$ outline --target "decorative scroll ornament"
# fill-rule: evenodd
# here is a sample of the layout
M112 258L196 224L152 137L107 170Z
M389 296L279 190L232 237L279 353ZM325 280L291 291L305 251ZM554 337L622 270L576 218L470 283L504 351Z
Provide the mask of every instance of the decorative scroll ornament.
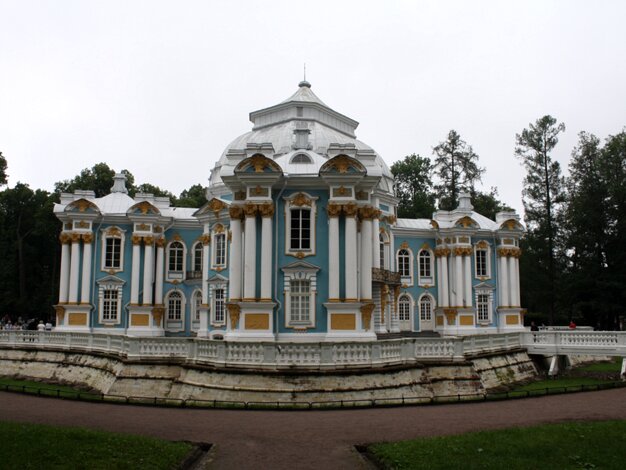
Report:
M146 201L143 201L138 204L134 207L137 209L143 214L152 213L156 213L157 211L156 210L150 203Z
M211 243L211 235L207 233L208 234L204 234L199 237L199 241L205 246Z
M229 214L231 219L237 220L238 219L240 220L243 216L243 210L241 206L231 206L229 209Z
M166 242L165 238L161 237L160 237L156 239L156 246L162 248L164 247Z
M500 257L509 257L520 258L522 253L521 249L516 247L511 247L513 248L498 248L497 252Z
M455 225L457 226L461 226L464 228L469 228L474 227L477 225L475 221L469 217L465 216L458 220Z
M227 207L227 204L220 200L216 198L212 198L208 203L207 205L207 209L213 212L216 218L219 218L219 215L221 211Z
M365 331L369 330L370 328L372 313L375 307L375 303L370 303L363 305L360 310L361 310L362 318L362 324Z
M327 212L329 217L337 217L341 214L342 210L342 206L339 204L328 203L327 208Z
M150 236L147 236L143 237L143 242L145 246L151 246L154 242L154 237Z
M409 245L407 241L403 241L400 245L400 248L403 249L408 249L409 247Z
M72 243L76 243L80 242L81 238L81 235L78 233L72 233L71 235L71 239Z
M177 233L173 235L172 239L175 241L182 241L182 238L180 234Z
M430 245L426 242L424 242L421 247L422 250L429 250L431 249Z
M361 219L366 220L370 220L374 218L375 210L374 208L370 207L363 207L359 209L359 214Z
M135 245L140 245L142 242L143 237L138 235L133 235L131 238L132 244Z
M231 324L231 328L234 328L232 329L238 328L239 321L240 317L240 306L236 303L227 303L226 305L230 318Z
M487 242L483 240L480 240L476 245L477 248L482 249L487 249L489 246Z
M76 223L76 226L79 228L89 228L90 224L88 222L81 220Z
M219 224L214 225L213 227L213 231L218 234L226 232L225 231L225 229L223 225L218 223Z
M263 203L265 204L260 204L258 207L259 212L262 217L272 217L274 214L274 204L272 203Z
M469 247L456 247L454 250L455 257L456 256L468 256L472 254L472 249Z
M256 216L258 209L257 205L255 204L248 203L244 205L243 210L245 214L246 217L252 217Z
M290 201L291 205L296 206L309 206L309 208L312 204L312 200L303 193L301 192L292 197Z
M450 255L451 251L449 248L437 248L435 251L435 256L438 257L447 257Z
M142 223L137 225L137 229L141 231L146 231L151 228L150 227L150 226L144 223Z
M78 208L79 212L85 212L88 208L95 207L95 205L91 202L84 199L79 199L81 200L76 201L75 206Z
M353 217L357 215L358 211L358 206L354 203L349 203L342 206L344 214L349 217Z
M115 237L116 236L121 236L121 232L119 228L115 227L110 227L105 230L106 235Z
M70 234L66 232L62 232L59 236L59 241L60 239L61 244L68 244L71 242L72 238Z

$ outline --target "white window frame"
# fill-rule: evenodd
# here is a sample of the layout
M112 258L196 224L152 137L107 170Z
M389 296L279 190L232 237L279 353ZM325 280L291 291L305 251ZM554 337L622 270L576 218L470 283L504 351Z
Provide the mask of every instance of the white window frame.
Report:
M117 278L106 278L101 280L97 281L98 287L98 295L99 299L98 304L98 319L100 324L111 325L121 324L121 310L123 291L123 286L125 282ZM108 291L117 291L117 298L116 317L112 319L105 319L104 316L105 294Z
M186 267L187 249L185 243L181 240L173 240L168 243L166 253L166 264L167 280L171 281L176 280L180 281L184 280L186 271ZM170 270L171 259L172 251L172 245L177 244L175 243L179 243L182 247L182 265L180 271L176 270Z
M420 329L423 322L431 322L434 318L434 313L436 305L434 297L428 293L423 293L418 300L418 306L420 325ZM429 301L430 307L429 318L425 318L425 313L423 307L423 302Z
M285 254L301 258L307 256L314 256L316 253L316 233L317 211L316 202L318 198L303 192L298 192L284 198L285 204ZM292 226L292 210L308 210L310 218L309 248L305 249L292 246L291 230ZM306 204L301 204L302 194L306 200Z
M474 245L474 274L475 278L482 280L491 279L491 247L489 243L483 240ZM479 265L478 262L478 254L479 250L485 252L486 273L484 274L479 273L478 270Z
M429 248L424 247L419 250L417 255L418 273L418 282L420 286L435 286L435 271L433 251ZM422 275L422 253L426 253L428 258L430 270L430 275L428 276Z
M390 245L390 240L388 234L384 231L379 232L379 248L380 264L380 268L388 270L390 269L389 257Z
M201 273L203 269L204 246L201 241L197 241L192 248L192 258L191 262L192 266L192 271Z
M199 325L200 321L200 310L202 306L202 292L199 288L193 291L191 298L191 322L194 326L196 330Z
M315 328L316 322L316 309L315 309L317 293L317 273L319 269L315 266L298 263L292 267L286 267L282 268L284 275L285 314L285 326L289 328ZM292 318L292 298L291 289L292 281L304 281L309 281L309 321L304 321Z
M475 295L474 302L475 300L476 322L477 324L486 325L492 323L493 319L494 290L493 288L480 288L475 290ZM479 319L479 309L481 305L484 305L483 302L479 302L479 298L486 295L487 299L486 307L487 305L487 318Z
M183 291L178 289L173 289L168 291L165 297L165 319L166 329L169 331L184 331L185 327L186 307L186 299L185 295ZM170 319L170 300L173 295L180 295L180 319Z
M101 271L112 273L113 272L120 272L124 270L125 233L125 231L116 226L112 226L102 230L101 257ZM107 260L107 241L110 239L120 239L120 261L118 267L112 266L107 266L106 262Z
M227 320L227 310L226 305L228 297L228 286L226 282L218 282L214 283L211 283L209 290L210 302L210 322L213 327L222 327L226 326ZM222 319L215 318L218 311L218 300L221 300L223 317ZM217 299L216 292L221 290L223 294L222 299Z
M407 247L401 247L396 254L396 271L401 274L401 284L408 286L413 286L414 272L413 253L411 249ZM402 256L407 259L408 265L408 274L404 276L400 270L401 265L400 260L402 250L406 252L406 256Z
M414 304L413 299L410 294L406 293L402 293L398 298L397 310L398 312L398 321L410 321L413 328L413 322L411 321L413 317L413 310ZM403 299L406 299L406 305L408 309L408 316L409 316L408 320L402 320L401 318L403 302L402 303Z
M211 269L219 272L227 267L228 259L228 238L227 227L221 224L215 224L211 233ZM218 253L220 249L220 245L222 245L223 251L223 260L218 259Z

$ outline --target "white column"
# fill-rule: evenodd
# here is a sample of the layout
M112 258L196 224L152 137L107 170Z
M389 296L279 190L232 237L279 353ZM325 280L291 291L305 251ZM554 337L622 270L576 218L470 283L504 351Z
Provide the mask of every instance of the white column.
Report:
M242 244L241 217L242 213L240 207L232 207L230 210L231 221L230 223L231 237L229 275L229 300L234 301L242 300L241 289L242 273L241 269L242 259Z
M90 303L91 270L92 262L92 247L93 235L90 233L82 235L83 243L83 249L81 291L81 295L80 300L81 304L86 304Z
M69 303L76 304L78 301L78 290L79 272L80 250L80 234L72 234L71 256L70 261L70 270L69 293Z
M205 232L202 237L203 248L202 269L202 305L208 305L208 281L209 267L210 245L209 246L210 234Z
M464 294L464 307L472 307L472 280L471 259L471 255L463 255L464 273L464 288L465 286Z
M454 306L458 307L463 305L463 268L462 264L463 256L457 252L458 248L456 247L454 261L455 259L455 289L456 293L455 304Z
M340 286L339 263L339 219L338 215L331 215L329 211L329 255L328 284L329 300L335 300L339 299Z
M155 304L159 305L163 305L163 292L164 270L164 248L165 238L159 238L156 243L157 247L156 252L156 259L155 292Z
M361 224L361 301L371 301L372 297L372 219L370 217L371 208L365 208Z
M509 256L507 260L509 271L510 296L510 305L514 307L519 306L517 290L518 289L516 271L516 258L513 256Z
M70 240L69 235L64 233L61 236L62 249L61 254L60 287L59 288L59 304L63 304L67 303L68 299L70 268Z
M142 237L133 235L132 240L133 247L132 252L131 286L131 305L139 305L139 290L140 268L140 253Z
M376 212L372 222L372 268L381 268L380 263L380 243L379 239L380 233L380 224L379 219L380 215L380 211L376 209ZM378 207L378 199L372 199L372 203L375 208Z
M507 256L499 253L499 276L500 278L498 284L499 284L500 300L500 306L505 307L510 306L509 297L509 284L508 275Z
M450 250L445 249L444 253L441 259L442 275L442 302L441 307L450 307L450 300L448 268L448 257L447 252Z
M437 287L437 302L439 306L443 306L443 281L442 264L442 260L441 253L438 251L441 249L436 249L435 253L436 265L437 281L436 279ZM419 269L419 262L416 268Z
M244 299L248 300L256 298L256 205L251 205L246 207L245 230L244 265Z
M357 243L356 212L356 207L346 206L343 208L346 212L345 223L345 297L348 300L357 300L358 281L357 274Z
M521 252L517 254L519 255L514 257L514 261L515 267L514 271L515 275L515 284L516 300L515 305L517 306L521 306L521 294L520 287L519 264L519 256Z
M153 300L152 297L152 288L154 264L153 255L153 237L144 237L144 257L143 280L143 305L152 305Z
M395 253L395 238L392 230L390 228L389 233L389 235L390 243L388 251L389 251L388 255L389 263L389 270L391 271L395 271L395 264L396 260Z
M262 235L261 246L261 275L260 296L262 300L271 300L272 274L272 218L274 211L274 206L270 203L268 204L264 204L261 208L262 221L261 228Z

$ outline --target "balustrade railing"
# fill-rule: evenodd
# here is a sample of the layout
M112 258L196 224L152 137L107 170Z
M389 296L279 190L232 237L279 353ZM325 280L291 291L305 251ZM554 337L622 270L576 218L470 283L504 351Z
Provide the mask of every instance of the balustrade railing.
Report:
M258 342L232 342L194 338L148 337L61 332L0 331L0 348L22 348L38 350L63 350L107 353L128 360L154 359L180 363L186 362L219 366L242 367L323 369L376 366L388 364L407 364L419 361L459 361L478 353L503 351L526 348L530 354L596 354L626 356L626 333L621 332L557 331L528 332L458 337L426 338L404 338L366 342L320 342L316 343Z

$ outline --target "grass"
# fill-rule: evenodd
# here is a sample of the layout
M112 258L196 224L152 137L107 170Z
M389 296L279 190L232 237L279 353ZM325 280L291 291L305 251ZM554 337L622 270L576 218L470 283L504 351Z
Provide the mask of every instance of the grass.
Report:
M511 470L544 469L623 469L626 461L626 421L608 421L606 422L579 422L473 433L456 436L436 437L399 442L369 445L368 450L386 469L465 469L503 469Z
M622 357L615 357L609 362L602 362L589 364L577 367L576 368L577 371L588 372L613 373L620 374L621 370Z
M550 388L577 387L583 385L592 385L614 383L616 380L600 379L592 377L557 377L557 378L542 380L523 385L517 386L512 390L519 391L534 390Z
M81 390L71 386L55 384L49 384L36 381L8 378L9 377L0 377L0 390L15 391L50 396L56 396L64 398L78 398L79 393L81 399L99 399L101 395L97 393Z
M15 469L101 469L105 470L122 469L170 469L180 464L193 447L188 443L166 441L152 438L76 428L6 422L0 422L0 442L2 442L2 458L0 462L0 468Z

